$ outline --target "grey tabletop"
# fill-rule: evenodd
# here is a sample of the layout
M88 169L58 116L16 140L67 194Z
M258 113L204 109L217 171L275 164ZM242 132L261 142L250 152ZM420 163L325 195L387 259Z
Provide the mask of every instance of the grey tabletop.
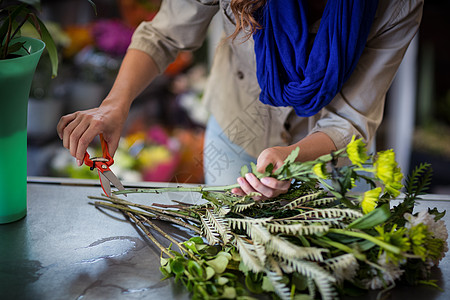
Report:
M87 196L100 196L101 190L94 181L52 180L32 178L28 184L28 215L23 219L13 223L0 225L0 299L179 299L189 299L189 295L184 288L169 280L162 281L159 266L160 250L150 242L120 213L95 208ZM450 299L450 254L446 255L439 268L433 269L433 276L445 292L441 292L429 287L412 287L398 286L392 291L389 298L394 299ZM169 203L174 199L190 203L197 203L201 201L198 194L180 194L171 193L158 195L140 194L129 195L128 200L140 203ZM445 218L446 225L450 229L450 195L430 195L417 206L418 210L436 206L440 209L447 209L448 213ZM162 228L181 240L188 238L192 233L180 227L168 225L160 221ZM375 298L377 294L371 294L363 299Z

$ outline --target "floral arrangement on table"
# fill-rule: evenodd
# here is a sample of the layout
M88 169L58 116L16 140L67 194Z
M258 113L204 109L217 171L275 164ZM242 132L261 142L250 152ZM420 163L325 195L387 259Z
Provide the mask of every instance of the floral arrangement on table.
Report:
M270 176L282 180L293 180L292 186L286 194L263 201L255 201L252 194L241 198L228 192L237 185L218 187L174 187L126 190L109 197L93 197L96 206L119 209L146 234L162 251L160 269L165 278L172 277L184 284L194 299L250 299L250 293L271 293L282 299L314 299L319 295L324 300L379 289L383 292L390 290L400 281L437 286L429 277L431 267L438 265L448 249L447 241L448 233L442 218L445 212L439 212L436 208L414 213L415 202L430 183L432 171L429 164L420 164L402 185L403 176L395 160L395 154L391 149L368 156L364 142L353 138L347 147L309 162L295 162L299 149L292 152L281 167L275 170L270 164L264 173L257 172L255 165L242 167L242 173L252 172L259 178ZM161 193L171 191L201 193L205 203L195 205L179 202L173 205L141 205L119 198L118 194L127 193L130 200L132 193ZM192 230L195 236L186 241L180 242L156 226L155 219L168 221ZM159 233L172 244L166 249L149 230ZM404 199L396 206L390 209L390 201L399 196L404 187ZM363 192L354 191L359 182L366 182L370 187ZM350 159L350 164L337 164L342 159Z

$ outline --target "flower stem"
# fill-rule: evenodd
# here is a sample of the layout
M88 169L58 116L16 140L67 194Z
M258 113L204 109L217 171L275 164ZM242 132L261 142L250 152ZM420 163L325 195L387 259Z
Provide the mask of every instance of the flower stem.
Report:
M233 185L217 186L208 186L186 187L179 186L175 187L159 187L142 189L142 188L122 190L113 192L113 194L118 195L122 194L141 193L153 193L158 194L168 192L193 192L214 191L227 191L240 186L239 184L231 184Z
M131 218L144 232L151 241L163 252L171 258L175 258L175 256L169 252L166 248L161 245L157 240L147 229L142 223L142 222L137 219L133 214L129 212L125 212L127 216Z
M144 212L132 209L128 207L121 205L119 205L108 203L96 201L94 204L97 206L103 206L115 208L124 211L130 212L135 214L139 214L154 218L155 217L159 218L159 219L168 221L173 223L190 229L194 231L198 234L201 234L201 230L197 227L187 223L183 221L167 215L163 216L158 215L156 216L149 213Z
M377 245L386 250L398 255L401 254L401 249L393 245L387 243L378 239L377 238L362 232L352 231L340 229L329 229L329 232L334 233L365 239Z

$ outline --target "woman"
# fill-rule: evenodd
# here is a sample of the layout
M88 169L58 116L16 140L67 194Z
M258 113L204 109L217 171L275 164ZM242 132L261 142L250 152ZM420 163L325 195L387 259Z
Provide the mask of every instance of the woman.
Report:
M162 2L160 10L152 22L144 22L137 29L111 91L98 108L74 113L61 118L57 128L60 137L80 166L87 146L97 134L102 132L112 152L116 150L122 128L133 100L176 56L179 50L194 50L202 45L210 22L215 14L221 13L224 32L224 39L217 49L203 100L212 114L207 127L204 149L205 176L207 184L228 184L236 178L241 187L232 192L242 195L254 192L260 193L262 199L284 193L290 184L270 178L257 179L252 173L239 178L239 170L242 165L256 160L258 169L263 171L270 162L277 168L294 148L301 147L297 161L311 160L347 145L353 135L364 138L365 142L371 141L382 119L385 96L409 44L418 29L422 12L423 0L400 1L380 0L361 1L339 0L328 1L274 0L265 1L225 0L167 0Z

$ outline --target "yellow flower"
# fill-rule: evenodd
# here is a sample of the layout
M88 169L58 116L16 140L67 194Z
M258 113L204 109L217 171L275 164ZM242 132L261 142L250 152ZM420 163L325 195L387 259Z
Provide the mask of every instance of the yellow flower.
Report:
M326 179L329 177L327 171L326 172L326 167L324 163L318 163L313 166L312 170L315 175L321 179Z
M125 138L125 142L124 145L128 148L129 148L138 142L143 143L144 143L146 137L145 132L140 131L129 135Z
M362 163L366 162L369 157L367 154L367 151L364 142L360 139L356 140L354 134L350 142L347 146L346 151L348 156L352 163L361 167Z
M403 175L395 160L395 152L391 149L384 151L379 151L377 160L374 165L375 167L375 174L377 178L381 179L385 186L386 191L392 196L396 197L400 194L400 190L403 186L401 182L403 178Z
M421 257L421 259L425 261L427 254L427 249L425 248L427 240L427 236L430 235L428 228L425 224L421 223L409 229L409 235L411 243L413 253Z
M142 167L146 169L150 169L153 168L159 164L169 162L172 158L172 156L170 152L166 147L162 146L152 146L150 147L146 147L142 149L137 158L138 160L138 164Z
M382 188L378 187L377 188L367 191L364 193L363 198L361 202L361 206L364 214L366 214L375 209L376 206L378 202L380 194L381 194L381 189Z

